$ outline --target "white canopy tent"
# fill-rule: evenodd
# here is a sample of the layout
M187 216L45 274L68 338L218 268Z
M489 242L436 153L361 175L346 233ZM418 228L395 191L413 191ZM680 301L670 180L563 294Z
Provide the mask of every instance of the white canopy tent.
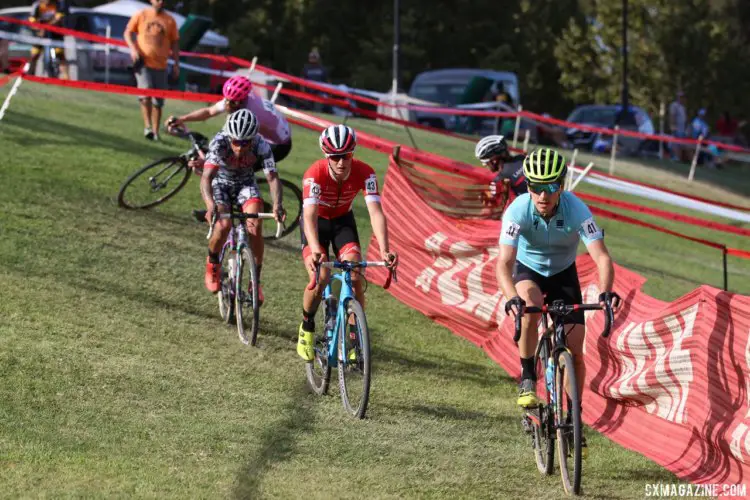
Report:
M116 1L95 7L91 10L105 14L125 16L129 18L139 11L150 6L149 3L133 0L116 0ZM213 31L207 31L200 40L200 45L212 47L225 48L229 46L228 38L221 35ZM174 18L179 29L187 18L179 14L168 11Z

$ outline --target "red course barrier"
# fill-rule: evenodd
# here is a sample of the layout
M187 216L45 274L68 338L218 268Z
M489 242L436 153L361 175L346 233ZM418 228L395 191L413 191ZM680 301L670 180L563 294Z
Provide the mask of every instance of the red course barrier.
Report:
M287 80L298 85L343 98L353 100L375 106L382 106L434 113L465 116L504 117L514 118L519 116L536 121L564 127L569 127L611 135L615 135L615 130L568 122L526 111L518 112L501 112L427 106L401 105L382 102L294 76L260 65L256 65L256 70ZM124 47L128 46L124 41L59 27L46 25L8 17L0 16L0 21L17 24L71 36L92 42L110 44ZM750 150L738 146L707 140L700 141L693 139L647 134L625 130L618 130L618 134L624 136L690 145L705 144L710 144L725 150L750 154ZM182 56L196 57L225 62L231 62L240 67L250 68L251 63L243 59L232 56L221 56L210 54L187 52L181 52Z

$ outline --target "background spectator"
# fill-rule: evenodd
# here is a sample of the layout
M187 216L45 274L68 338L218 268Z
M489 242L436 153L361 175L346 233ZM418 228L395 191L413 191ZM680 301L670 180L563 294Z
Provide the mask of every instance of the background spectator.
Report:
M302 78L316 82L325 83L329 83L328 73L327 69L322 64L321 57L317 47L313 47L308 55L308 62L304 65L302 73ZM331 107L318 102L309 102L310 108L317 112L332 112ZM322 97L329 97L325 93L308 88L303 88L300 90Z
M702 136L705 140L708 138L710 133L710 129L706 121L705 122L706 110L702 107L697 113L691 123L690 128L690 134L693 139L697 139Z
M687 118L684 102L684 94L681 90L676 93L676 99L669 105L669 125L672 136L680 138L685 137ZM670 147L673 160L681 160L683 146L677 143L670 143Z
M38 0L32 3L29 21L44 24L48 24L54 26L63 27L64 21L69 12L68 6L66 0ZM63 80L69 78L67 61L66 61L63 47L55 47L52 49L59 63L60 76ZM36 64L40 56L46 48L42 45L32 46L31 56L29 63L29 73L33 74L36 69ZM44 36L49 39L59 42L63 42L63 35L42 30L36 30L36 36Z
M168 85L167 67L170 50L174 61L173 76L176 81L179 75L179 35L175 20L163 8L164 0L151 0L152 7L141 10L131 18L124 33L125 41L129 46L138 88L157 89L167 89ZM164 102L164 98L139 97L144 124L144 137L150 140L159 140L159 129Z
M317 82L328 82L328 76L327 69L322 64L320 54L317 47L313 47L308 55L308 63L304 65L302 73L303 78Z
M9 57L9 43L7 39L0 39L0 71L6 74L10 74Z
M716 123L716 128L717 134L731 142L735 142L736 136L739 128L739 124L737 120L731 117L729 111L725 111Z

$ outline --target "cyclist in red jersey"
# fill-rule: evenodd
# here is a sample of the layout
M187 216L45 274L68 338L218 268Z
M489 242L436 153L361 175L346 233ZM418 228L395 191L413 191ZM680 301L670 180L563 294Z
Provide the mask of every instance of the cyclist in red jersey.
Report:
M374 234L378 241L383 260L395 266L397 255L389 250L387 223L381 206L376 174L371 166L352 157L356 144L356 134L352 128L342 125L333 125L324 130L320 137L319 144L326 157L313 163L303 176L303 217L301 228L303 259L311 279L313 279L317 263L328 257L328 249L330 245L340 261L362 261L360 244L352 207L353 202L359 192L363 190ZM321 301L322 293L329 279L328 269L322 269L318 286L312 290L305 289L303 300L303 318L299 330L297 353L307 362L314 360L313 337L315 329L314 318ZM357 273L352 273L352 282L357 300L364 306L364 289Z

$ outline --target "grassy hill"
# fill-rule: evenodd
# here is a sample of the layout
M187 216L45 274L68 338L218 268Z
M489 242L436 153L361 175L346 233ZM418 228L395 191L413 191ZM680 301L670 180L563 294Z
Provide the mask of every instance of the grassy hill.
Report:
M119 185L131 171L154 158L182 151L186 142L171 138L157 144L144 141L135 98L56 89L24 83L0 126L0 149L4 154L0 187L0 396L0 480L3 496L202 498L406 498L554 498L563 496L559 476L541 477L534 466L528 438L522 434L513 381L476 347L442 329L372 285L368 291L368 318L373 334L374 379L368 420L356 423L345 415L337 395L320 398L306 390L303 365L293 350L305 278L295 234L269 248L264 269L265 304L262 310L259 348L242 347L234 330L219 321L215 299L202 288L206 228L190 221L189 210L201 204L196 181L166 205L150 212L122 211L114 201ZM696 245L605 221L610 247L618 261L650 277L650 292L668 300L703 282L719 283L720 256ZM676 481L673 475L638 454L622 448L588 430L591 455L584 468L584 490L590 498L641 498L647 483ZM295 127L293 153L282 165L283 175L296 180L318 155L316 133ZM731 288L748 293L750 266L732 258ZM388 160L383 155L361 150L357 155L383 172ZM168 101L167 112L183 112L197 105ZM207 134L220 129L220 119L195 127ZM466 152L446 142L434 149ZM363 241L367 241L367 220L359 218ZM743 242L719 235L736 247ZM380 133L400 133L386 126ZM380 125L356 122L364 128Z

